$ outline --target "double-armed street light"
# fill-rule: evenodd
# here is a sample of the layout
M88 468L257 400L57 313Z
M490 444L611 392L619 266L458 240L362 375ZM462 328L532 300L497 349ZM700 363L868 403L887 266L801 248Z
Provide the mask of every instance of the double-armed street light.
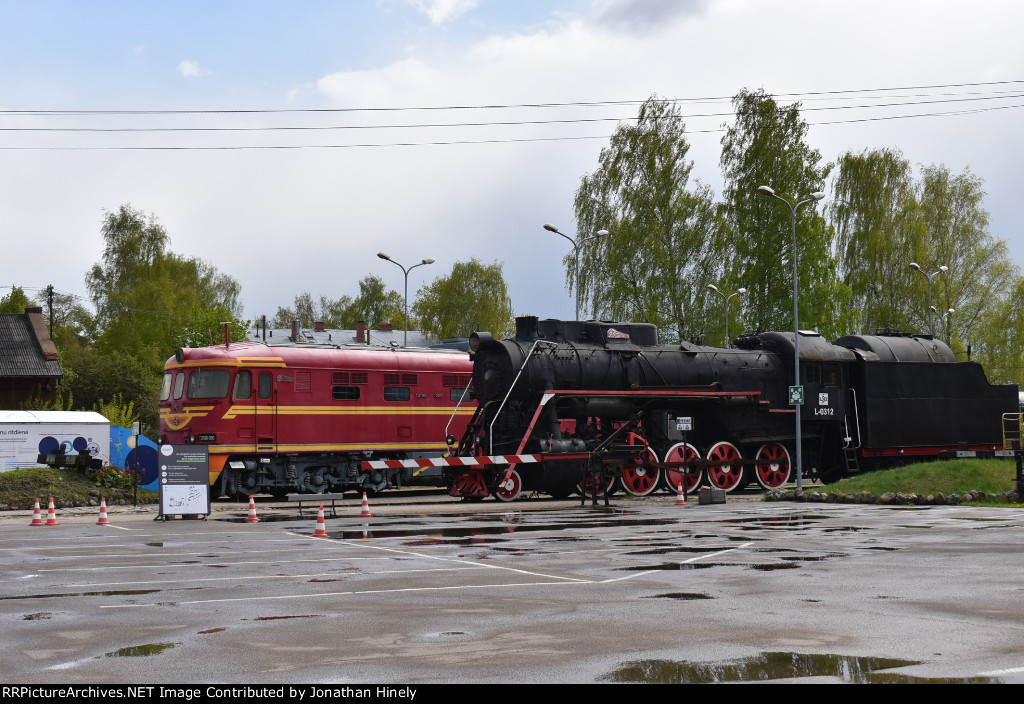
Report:
M727 295L723 292L715 285L710 283L706 285L708 289L713 291L723 297L724 301L725 315L725 335L727 347L731 347L731 343L729 335L729 302L732 297L747 293L746 289L741 287L731 294Z
M930 335L934 337L933 313L935 309L932 305L932 281L935 276L948 271L948 267L944 265L940 266L938 270L929 275L915 262L910 262L909 267L925 276L928 282L928 286L929 298L928 302L929 312L929 323Z
M793 297L794 315L794 380L795 398L791 398L791 402L795 407L795 447L797 471L797 489L802 490L802 442L801 423L802 387L800 383L799 362L798 288L798 257L796 233L796 218L797 210L803 205L819 201L825 197L825 192L814 192L807 198L793 205L787 200L776 194L773 189L766 185L758 186L757 192L775 199L783 203L790 209L792 220Z
M559 231L555 225L549 224L544 224L543 228L548 231L559 235L565 238L572 244L574 249L575 263L574 273L575 279L575 320L579 319L580 290L579 281L579 246L590 240L600 238L608 235L610 231L604 230L599 230L594 234L577 240Z
M404 274L404 303L405 325L404 338L403 347L407 347L408 339L407 340L409 323L408 322L408 276L410 271L417 267L434 263L435 259L426 258L419 263L406 268L386 254L381 252L376 255L381 259L390 262L401 268Z

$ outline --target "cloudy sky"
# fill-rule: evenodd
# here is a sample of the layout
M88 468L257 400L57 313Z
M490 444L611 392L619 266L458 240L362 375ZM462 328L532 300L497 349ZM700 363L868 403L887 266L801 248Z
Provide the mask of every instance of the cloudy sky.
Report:
M516 312L571 318L574 302L564 287L561 259L569 244L541 228L547 221L575 234L570 202L583 174L591 172L617 121L635 117L638 102L653 94L679 100L691 136L694 176L722 190L718 162L723 123L731 120L729 97L746 87L803 102L812 145L831 161L847 150L896 146L914 164L944 163L958 173L968 167L985 181L993 234L1009 242L1014 259L1024 266L1024 200L1018 192L1024 153L1020 125L1024 110L1024 4L1014 2L751 0L497 0L115 1L0 1L0 286L46 287L85 296L84 271L101 256L102 213L127 203L159 218L179 255L202 257L241 283L246 315L271 314L301 291L333 298L357 292L356 281L375 273L401 292L402 272L374 255L382 250L407 266L429 256L437 263L411 273L410 293L460 260L502 261Z

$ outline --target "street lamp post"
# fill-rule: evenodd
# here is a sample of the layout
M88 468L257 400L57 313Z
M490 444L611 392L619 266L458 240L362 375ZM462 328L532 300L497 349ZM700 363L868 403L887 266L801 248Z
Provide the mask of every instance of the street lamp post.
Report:
M727 347L731 347L731 344L729 334L729 302L731 298L746 293L746 289L741 287L731 294L727 295L716 286L713 284L707 284L707 288L722 296L724 300L725 316L725 335Z
M386 254L381 252L377 254L379 258L390 262L402 269L404 276L404 304L405 326L403 347L407 347L408 325L408 276L410 271L417 267L434 263L434 259L428 258L424 259L419 263L406 268Z
M571 237L560 232L557 227L551 224L546 224L542 227L548 231L559 235L565 238L572 244L574 249L575 263L574 273L575 277L575 320L579 319L580 290L579 281L579 248L584 242L606 236L610 233L606 230L600 230L593 234L578 240Z
M798 294L798 257L796 233L796 212L802 205L819 201L826 196L823 192L812 193L809 197L793 205L787 200L776 194L773 189L766 185L758 186L757 192L775 199L785 204L791 212L792 224L793 295L794 317L794 387L800 387L799 354ZM801 403L794 403L795 409L795 449L797 469L797 489L802 491L802 458Z
M926 277L928 283L929 301L928 299L929 315L929 323L930 335L934 337L933 313L935 308L932 305L932 280L937 275L948 271L948 267L944 265L930 275L923 270L916 262L911 262L909 265L911 269L917 271Z

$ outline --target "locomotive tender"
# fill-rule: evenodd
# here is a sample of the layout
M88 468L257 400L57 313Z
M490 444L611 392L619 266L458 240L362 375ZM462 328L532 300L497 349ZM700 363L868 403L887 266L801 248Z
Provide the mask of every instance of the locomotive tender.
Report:
M161 397L159 443L207 445L209 452L211 486L220 483L220 494L245 496L263 492L281 496L289 492L312 492L355 490L375 491L407 482L413 472L407 469L362 469L361 462L370 459L401 459L441 455L447 448L445 438L448 433L461 434L473 407L459 401L470 396L471 363L464 351L377 347L365 345L270 344L243 342L202 348L180 349L166 362Z
M626 491L643 496L663 484L672 489L683 483L689 491L704 483L730 492L752 481L769 490L789 481L795 445L795 412L788 399L788 387L793 384L794 333L771 332L737 338L735 350L689 344L660 345L653 324L597 321L565 321L520 317L515 338L497 342L487 333L476 333L470 338L474 388L479 405L460 444L459 455L527 457L502 466L449 467L446 471L454 495L481 499L495 486L533 489L559 496L568 495L585 476L620 477ZM800 331L799 355L805 401L801 426L804 468L826 483L851 473L937 457L940 452L965 448L990 450L1002 448L1001 415L1017 412L1017 386L990 384L977 362L958 362L949 346L929 336L847 336L830 343L815 332Z

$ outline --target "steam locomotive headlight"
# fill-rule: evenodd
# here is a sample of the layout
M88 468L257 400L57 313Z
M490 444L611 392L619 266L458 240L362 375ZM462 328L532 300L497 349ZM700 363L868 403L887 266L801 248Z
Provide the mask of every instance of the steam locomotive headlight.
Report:
M482 346L489 344L488 343L493 342L493 338L491 334L486 332L473 332L470 337L469 344L469 350L471 354L474 354L480 350Z

